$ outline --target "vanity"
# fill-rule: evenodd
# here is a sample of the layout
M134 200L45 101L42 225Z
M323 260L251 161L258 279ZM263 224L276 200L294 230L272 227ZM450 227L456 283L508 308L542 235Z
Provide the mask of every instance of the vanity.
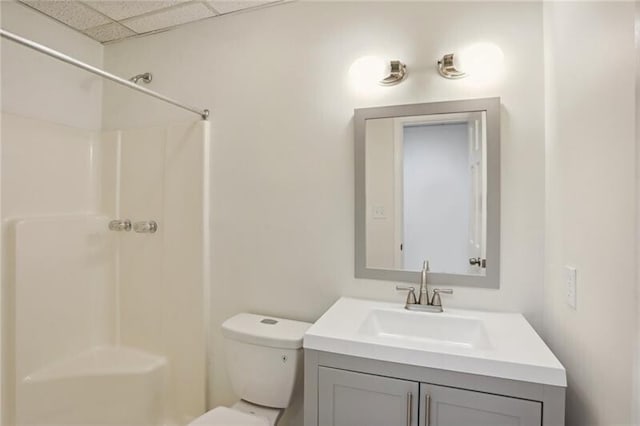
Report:
M449 309L447 303L457 287L500 289L500 98L488 98L357 109L354 115L355 143L355 278L384 280L408 292L406 304L341 298L308 330L304 338L305 362L305 426L564 426L566 370L521 314ZM420 283L419 298L411 285Z
M406 311L403 304L347 298L341 298L308 330L304 338L305 362L305 426L493 426L504 425L537 426L564 426L564 410L566 375L564 368L521 314L448 309L441 313Z

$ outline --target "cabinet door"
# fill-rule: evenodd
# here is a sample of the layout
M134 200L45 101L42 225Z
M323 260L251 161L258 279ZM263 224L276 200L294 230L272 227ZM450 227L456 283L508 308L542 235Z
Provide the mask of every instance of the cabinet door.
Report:
M414 382L323 367L319 367L318 386L318 426L418 426L418 402L419 384Z
M454 388L425 384L420 384L420 426L540 426L542 418L542 406L540 402L519 399Z

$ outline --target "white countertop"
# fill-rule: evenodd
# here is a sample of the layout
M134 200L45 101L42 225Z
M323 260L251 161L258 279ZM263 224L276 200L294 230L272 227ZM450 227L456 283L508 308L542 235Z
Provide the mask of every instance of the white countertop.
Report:
M449 309L442 313L410 312L404 309L404 304L382 302L342 297L315 324L308 329L304 337L304 348L391 362L557 386L566 387L566 372L562 365L521 314ZM381 332L377 325L387 317L392 318L395 323L390 332ZM406 324L399 333L406 335L394 334L404 320ZM449 339L444 335L450 332L460 337ZM429 326L433 328L427 334L420 331Z

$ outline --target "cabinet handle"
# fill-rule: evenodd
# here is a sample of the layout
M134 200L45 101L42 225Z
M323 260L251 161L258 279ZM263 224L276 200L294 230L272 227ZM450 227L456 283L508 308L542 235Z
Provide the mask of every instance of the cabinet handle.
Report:
M430 426L430 416L431 406L430 408L431 402L431 398L430 394L426 394L425 399L425 426Z
M411 426L412 424L412 411L413 399L413 395L410 391L408 394L407 392L407 413L406 417L407 421L407 426Z

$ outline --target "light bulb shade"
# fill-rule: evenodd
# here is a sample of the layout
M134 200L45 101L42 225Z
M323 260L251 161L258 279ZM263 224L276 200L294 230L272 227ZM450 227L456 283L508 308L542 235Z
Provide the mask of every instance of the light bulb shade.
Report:
M453 53L444 55L442 59L437 62L437 68L440 75L449 79L456 79L467 77L478 82L489 82L495 80L501 76L504 68L504 55L501 49L495 44L486 42L471 45L464 49L458 54L454 55Z
M378 82L386 76L388 64L385 60L378 56L365 56L354 61L349 70L349 78L351 86L358 92L368 93L374 91L379 87Z
M485 42L471 45L461 51L459 57L459 63L460 69L464 70L473 80L481 82L487 82L495 80L501 76L504 68L504 55L501 49L496 44Z

